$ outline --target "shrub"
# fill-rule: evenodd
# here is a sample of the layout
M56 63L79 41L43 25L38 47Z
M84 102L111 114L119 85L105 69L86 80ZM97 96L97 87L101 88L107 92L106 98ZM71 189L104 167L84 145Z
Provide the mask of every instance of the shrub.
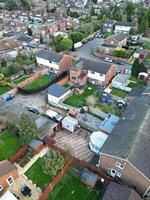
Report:
M3 81L0 81L0 86L2 87L6 87L7 86L7 82L5 80L1 80Z
M115 52L114 52L117 57L121 57L124 58L126 54L126 50L123 48L117 48L119 47L115 48Z
M0 74L0 81L4 79L4 75L2 74Z

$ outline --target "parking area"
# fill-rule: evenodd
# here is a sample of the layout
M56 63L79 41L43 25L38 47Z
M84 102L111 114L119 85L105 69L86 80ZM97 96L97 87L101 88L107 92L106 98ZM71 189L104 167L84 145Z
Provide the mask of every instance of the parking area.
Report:
M19 197L20 200L38 200L41 194L41 189L36 187L33 183L32 185L32 182L27 179L24 175L20 175L19 178L17 178L13 184L9 186L9 191L10 191L16 195L18 197ZM31 191L31 196L29 197L25 197L21 192L21 186L25 184L28 188L29 187Z
M56 143L56 145L62 149L67 151L74 156L81 160L83 160L87 161L87 162L91 160L94 154L89 148L89 144L88 146L89 141L89 137L91 133L86 130L82 129L78 129L77 131L73 133L69 133L69 132L63 129L58 132L57 132L55 137Z

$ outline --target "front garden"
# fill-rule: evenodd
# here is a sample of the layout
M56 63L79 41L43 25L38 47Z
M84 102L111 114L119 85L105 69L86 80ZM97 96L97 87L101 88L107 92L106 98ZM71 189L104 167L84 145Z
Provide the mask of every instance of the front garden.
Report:
M35 154L33 150L32 149L28 149L28 151L23 154L17 161L18 164L22 167L23 167L32 159Z
M144 81L142 80L137 79L137 77L133 76L132 76L129 78L130 82L128 85L128 87L133 88L138 87L144 84Z
M9 159L10 159L11 155L12 156L20 149L21 145L18 137L15 136L10 133L10 131L7 130L3 131L0 135L0 161L2 160Z
M22 82L25 81L25 80L33 75L33 73L29 74L27 74L20 77L14 80L13 81L14 84L17 85Z
M97 89L96 90L96 86L92 85L87 85L89 86L85 86L84 91L82 94L78 94L77 92L74 92L74 94L66 100L65 99L64 103L74 107L79 107L86 106L87 104L87 97L92 95Z

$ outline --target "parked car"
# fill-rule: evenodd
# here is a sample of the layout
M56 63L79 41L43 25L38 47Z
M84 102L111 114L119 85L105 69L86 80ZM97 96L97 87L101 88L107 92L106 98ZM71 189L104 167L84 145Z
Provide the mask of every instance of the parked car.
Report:
M124 65L125 63L122 61L116 60L115 63L120 65Z
M11 93L13 94L9 94L3 95L1 98L3 99L1 100L8 101L14 98L15 96L15 94Z
M53 77L58 76L53 72L49 71L44 74L49 77Z
M107 56L104 60L108 62L113 62L111 61L113 60L108 57Z
M55 121L57 123L61 121L62 121L63 117L62 115L52 110L47 110L45 114L47 115L45 116L47 116L51 119Z
M38 111L38 109L31 107L27 107L27 109L28 111L33 113L37 114L41 113Z

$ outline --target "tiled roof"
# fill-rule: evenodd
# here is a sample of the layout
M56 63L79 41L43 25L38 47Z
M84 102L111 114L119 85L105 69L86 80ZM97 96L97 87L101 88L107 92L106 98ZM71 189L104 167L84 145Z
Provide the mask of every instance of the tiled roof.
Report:
M63 57L63 54L58 53L50 51L42 50L37 53L37 57L38 57L48 60L53 61L58 63Z

